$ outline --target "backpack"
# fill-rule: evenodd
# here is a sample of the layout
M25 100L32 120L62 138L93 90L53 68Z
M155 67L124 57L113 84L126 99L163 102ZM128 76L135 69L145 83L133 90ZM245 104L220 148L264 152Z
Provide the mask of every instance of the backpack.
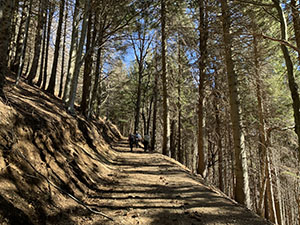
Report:
M151 141L150 140L150 136L146 134L144 137L144 140L147 142Z

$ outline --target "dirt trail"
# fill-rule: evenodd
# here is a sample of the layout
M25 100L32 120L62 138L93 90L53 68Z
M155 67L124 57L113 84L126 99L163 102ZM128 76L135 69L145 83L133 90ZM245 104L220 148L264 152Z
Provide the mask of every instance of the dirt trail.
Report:
M176 162L159 154L144 153L141 149L134 149L134 153L130 152L125 141L123 141L113 147L117 154L117 160L113 163L116 167L114 176L118 184L108 187L108 189L98 194L89 196L88 201L91 207L96 207L114 219L114 221L110 221L99 217L84 218L83 224L117 224L132 225L136 224L149 225L180 225L213 224L231 224L242 225L246 224L261 225L269 224L248 210L236 204L232 201L211 190L200 183L199 179L193 175L183 167Z
M134 149L133 153L129 151L128 145L125 139L110 147L110 143L115 143L122 137L115 126L108 121L100 119L96 121L87 121L80 115L74 117L67 114L60 100L47 95L39 90L22 82L16 87L11 79L5 90L8 100L6 104L0 103L0 225L133 225L137 224L148 225L237 224L235 225L249 224L258 225L267 223L249 211L201 184L201 180L190 173L187 169L177 162L160 154L145 153L140 149ZM111 221L96 213L100 211L115 220Z

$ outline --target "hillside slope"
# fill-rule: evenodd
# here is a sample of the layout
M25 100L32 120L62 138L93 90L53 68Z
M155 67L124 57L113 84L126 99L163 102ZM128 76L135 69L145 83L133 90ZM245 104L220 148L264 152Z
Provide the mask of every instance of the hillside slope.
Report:
M114 170L111 164L115 156L108 145L122 137L114 126L105 121L88 122L82 117L72 117L66 113L60 101L50 97L22 82L17 88L9 84L5 89L7 100L6 104L0 103L0 224L76 224L76 218L91 213L79 204L72 196L83 202L87 196L100 191L114 183L112 175Z
M159 154L144 153L139 149L135 149L134 153L129 152L126 141L112 124L102 120L88 122L80 116L72 117L65 112L60 101L50 97L22 82L17 88L9 84L5 90L8 100L6 104L0 103L0 224L32 224L36 225L47 224L65 225L74 224L113 225L118 224L131 225L135 224L150 225L231 224L248 224L263 225L268 223L258 217L248 210L240 206L202 184L200 179L191 174L186 168L169 158Z

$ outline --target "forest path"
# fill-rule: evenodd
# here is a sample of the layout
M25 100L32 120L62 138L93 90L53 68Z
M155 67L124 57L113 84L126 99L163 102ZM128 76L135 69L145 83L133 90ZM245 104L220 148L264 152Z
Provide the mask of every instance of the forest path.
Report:
M114 177L116 184L109 187L109 189L102 192L95 196L89 196L90 206L94 206L101 207L102 211L114 219L114 221L110 221L98 217L97 224L117 224L132 225L136 224L147 225L185 225L208 224L228 224L243 225L247 224L260 225L270 224L248 210L236 204L230 200L213 191L201 184L200 179L193 175L182 166L171 159L160 154L152 153L145 153L140 149L134 148L134 152L130 152L125 139L119 143L112 146L117 154L117 158L114 164L116 167ZM95 218L92 218L92 224L95 224ZM87 220L84 224L89 224Z

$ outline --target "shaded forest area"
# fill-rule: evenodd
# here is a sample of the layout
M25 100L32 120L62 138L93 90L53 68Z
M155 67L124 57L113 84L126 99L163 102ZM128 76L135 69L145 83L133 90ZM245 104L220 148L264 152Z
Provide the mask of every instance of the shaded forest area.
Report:
M176 159L232 198L276 224L300 224L299 162L300 158L300 103L298 90L299 74L300 30L299 1L293 0L240 0L234 1L184 0L60 0L13 0L0 2L0 95L4 103L8 102L5 86L20 85L21 80L41 89L49 96L55 97L69 114L83 116L88 120L102 117L107 118L117 125L124 135L137 132L151 135L151 149ZM46 105L49 98L41 98L40 103ZM9 84L8 77L13 77L13 84Z

